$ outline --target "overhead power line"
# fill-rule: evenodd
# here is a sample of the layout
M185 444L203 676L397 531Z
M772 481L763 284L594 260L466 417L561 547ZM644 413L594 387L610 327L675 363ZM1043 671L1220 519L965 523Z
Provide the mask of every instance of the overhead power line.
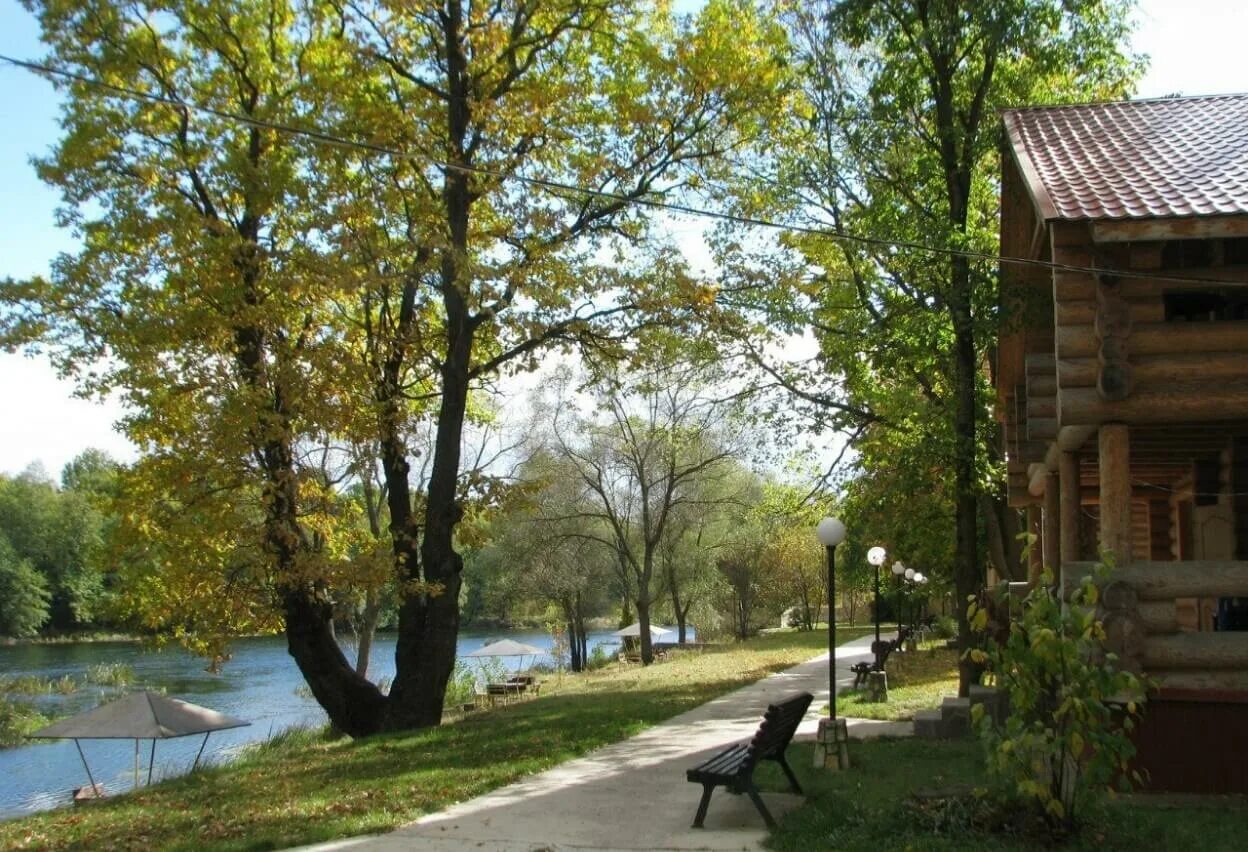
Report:
M1059 263L1040 259L1006 256L971 250L929 245L911 241L839 231L704 208L660 198L630 195L536 176L502 172L482 166L457 164L363 140L350 139L317 129L284 124L119 85L41 63L0 54L0 61L40 74L70 80L129 99L164 105L282 134L303 137L327 145L413 161L441 169L527 185L555 192L573 194L609 201L765 229L818 236L831 240L881 248L901 249L948 257L957 257L1006 265L1042 268L1051 271L1098 275L1110 275L1173 283L1225 285L1225 280Z

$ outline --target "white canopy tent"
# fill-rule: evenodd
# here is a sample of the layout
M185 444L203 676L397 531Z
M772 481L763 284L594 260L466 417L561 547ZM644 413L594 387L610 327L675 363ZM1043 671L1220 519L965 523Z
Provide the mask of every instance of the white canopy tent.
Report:
M246 722L198 705L149 691L134 693L56 723L31 734L30 738L73 739L77 748L93 792L100 790L96 784L79 743L79 739L135 739L135 788L139 785L139 739L152 739L148 776L150 785L156 740L204 734L204 739L196 756L192 770L197 767L210 733L250 725Z

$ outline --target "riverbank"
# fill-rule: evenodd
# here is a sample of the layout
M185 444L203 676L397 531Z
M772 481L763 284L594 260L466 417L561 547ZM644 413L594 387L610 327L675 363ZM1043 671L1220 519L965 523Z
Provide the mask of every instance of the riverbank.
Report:
M584 675L548 678L540 698L476 713L436 729L359 740L325 740L321 734L307 731L283 735L232 762L87 807L53 811L0 824L0 846L49 848L204 849L275 848L385 831L638 732L733 689L817 655L827 647L825 632L776 634L697 654L685 654L653 667L612 667ZM838 639L848 641L870 630L838 630Z

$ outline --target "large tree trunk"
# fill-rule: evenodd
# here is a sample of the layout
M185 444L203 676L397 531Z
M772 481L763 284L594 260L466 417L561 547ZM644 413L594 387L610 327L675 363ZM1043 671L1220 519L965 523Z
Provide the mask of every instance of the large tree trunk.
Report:
M639 641L641 657L643 665L650 665L653 661L653 650L650 632L650 602L644 594L640 594L635 602L637 608L639 628Z
M454 548L454 531L463 514L457 498L462 431L469 388L469 361L472 339L463 298L452 284L444 289L448 318L448 354L442 369L442 401L437 424L419 562L424 569L422 587L408 591L399 607L399 636L396 648L396 676L391 693L392 705L387 722L388 727L402 729L440 724L445 688L454 665L459 622L458 598L461 582L462 559ZM443 266L443 280L457 280L457 262L448 254Z
M975 421L977 368L971 315L970 272L966 258L956 257L952 261L954 269L952 292L949 299L955 338L954 380L956 401L955 416L955 555L954 578L958 604L959 646L963 651L959 659L959 694L965 698L971 685L978 682L980 669L965 652L974 643L967 612L967 600L979 593L984 582L979 561L977 528L976 425Z
M669 592L678 629L678 643L684 645L687 640L686 618L689 607L688 603L682 604L674 566L669 562L667 566L667 576Z
M370 590L367 595L357 634L357 654L355 668L356 673L362 677L367 678L371 659L371 652L381 612L380 593L376 590Z
M313 694L336 729L356 737L377 731L385 698L376 687L356 673L337 644L333 631L332 605L304 580L297 580L299 558L310 545L299 523L299 485L289 427L289 396L279 370L271 370L270 361L280 358L280 352L273 352L264 327L242 323L234 329L236 366L248 387L269 396L271 421L251 427L248 435L265 476L264 515L265 546L276 563L277 576L284 578L280 589L288 648ZM239 254L235 264L244 285L244 302L253 308L261 302L259 256L260 217L248 209L237 229L250 247ZM251 131L251 156L258 159L261 145L258 130Z
M396 647L396 673L386 725L394 730L440 725L446 686L454 666L458 629L462 559L454 547L454 533L464 511L458 501L461 446L469 387L475 323L465 296L470 279L469 223L472 200L467 169L473 166L466 145L471 114L470 95L471 82L462 40L463 6L450 2L441 17L445 41L448 157L456 167L444 171L442 199L450 243L440 251L439 284L445 316L446 354L440 368L441 391L419 557L419 569L409 569L409 578L420 581L419 587L406 589L399 610L399 635Z
M354 671L328 628L331 621L332 606L328 602L316 600L306 592L291 590L282 595L289 653L295 660L314 697L325 710L334 729L354 737L365 736L378 731L387 701L375 685Z

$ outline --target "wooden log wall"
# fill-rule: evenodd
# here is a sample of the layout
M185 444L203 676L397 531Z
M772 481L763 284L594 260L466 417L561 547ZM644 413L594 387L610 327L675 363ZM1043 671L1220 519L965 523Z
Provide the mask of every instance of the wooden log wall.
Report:
M1171 423L1239 418L1248 407L1248 321L1166 322L1165 294L1188 289L1209 290L1211 284L1088 272L1058 271L1053 275L1056 400L1057 417L1062 427L1118 422L1131 423ZM1083 223L1054 223L1051 228L1052 257L1056 263L1081 267L1159 274L1162 243L1094 245L1090 227ZM1248 287L1248 269L1228 267L1186 270L1175 274L1200 279L1219 279L1218 288ZM1039 432L1044 433L1049 424L1041 422Z
M1181 630L1178 599L1248 596L1248 561L1204 561L1181 562L1165 561L1141 561L1117 567L1101 589L1100 614L1106 629L1108 650L1118 654L1124 667L1145 673L1161 689L1248 692L1248 632L1201 632ZM1061 568L1063 592L1068 596L1095 567L1093 562L1066 562Z

